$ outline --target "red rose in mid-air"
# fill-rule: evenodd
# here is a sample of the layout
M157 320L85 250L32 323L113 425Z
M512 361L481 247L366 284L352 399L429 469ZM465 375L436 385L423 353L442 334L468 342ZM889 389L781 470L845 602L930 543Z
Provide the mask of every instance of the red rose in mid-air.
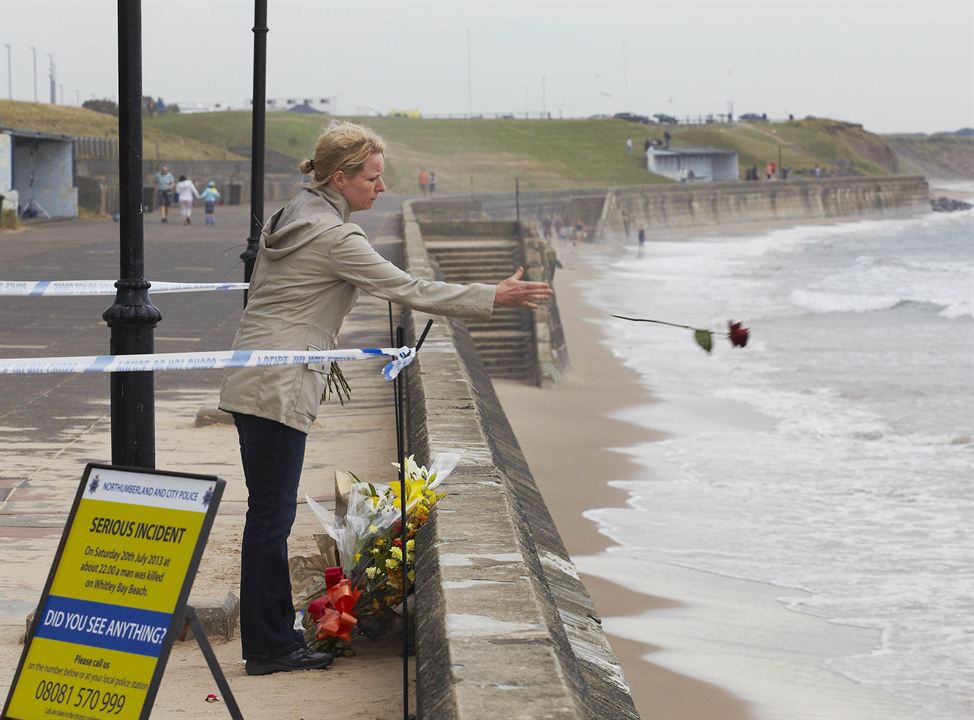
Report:
M732 321L728 321L728 325L729 331L728 336L733 346L738 347L746 347L749 337L749 330L740 323L735 323Z
M693 334L693 339L705 352L710 353L713 347L713 331L706 329L697 328L687 325L652 319L642 318L636 318L618 315L613 315L612 317L625 320L650 323L692 330ZM734 347L745 347L749 339L749 329L744 327L739 322L735 323L731 319L728 323L728 332L726 336Z

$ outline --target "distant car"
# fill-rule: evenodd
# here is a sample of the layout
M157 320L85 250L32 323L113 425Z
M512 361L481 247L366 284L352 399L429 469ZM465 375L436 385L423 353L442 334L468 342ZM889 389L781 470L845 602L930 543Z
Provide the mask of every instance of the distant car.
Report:
M678 124L678 119L674 116L663 113L657 113L652 116L661 124Z
M742 122L767 122L768 119L766 114L746 113L739 116L738 120Z
M639 115L627 112L621 112L613 115L613 118L641 124L652 124L652 121L647 116Z

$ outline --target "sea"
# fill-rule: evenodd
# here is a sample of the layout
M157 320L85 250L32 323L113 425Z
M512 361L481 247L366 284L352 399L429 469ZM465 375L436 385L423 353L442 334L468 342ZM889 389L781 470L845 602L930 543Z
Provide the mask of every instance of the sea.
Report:
M875 629L876 645L866 653L826 659L828 670L891 695L920 720L959 720L974 717L974 212L960 212L795 227L743 234L713 234L669 240L664 231L652 232L642 258L633 249L604 261L599 280L583 286L589 302L604 312L689 325L715 331L712 354L697 347L689 330L616 320L603 324L603 339L617 357L636 372L655 402L626 410L621 417L662 432L662 440L620 449L642 468L636 479L610 483L630 493L627 505L586 512L628 560L626 574L640 574L639 563L664 563L801 591L782 594L782 605L836 624ZM730 319L751 329L747 348L733 348L724 335Z

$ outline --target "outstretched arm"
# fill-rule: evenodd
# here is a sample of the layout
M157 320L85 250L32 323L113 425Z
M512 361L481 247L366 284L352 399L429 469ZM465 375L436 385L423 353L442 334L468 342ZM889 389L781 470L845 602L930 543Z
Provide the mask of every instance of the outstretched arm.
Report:
M534 309L538 307L537 303L546 301L552 295L552 290L549 284L544 282L523 281L524 267L518 267L514 274L502 281L496 286L495 305L502 305Z

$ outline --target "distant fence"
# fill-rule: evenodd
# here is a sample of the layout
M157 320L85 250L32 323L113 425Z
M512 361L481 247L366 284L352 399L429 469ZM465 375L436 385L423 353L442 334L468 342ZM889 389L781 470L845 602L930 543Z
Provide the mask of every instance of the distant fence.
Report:
M774 119L766 117L733 118L725 113L714 113L712 114L673 116L661 113L662 118L634 114L629 118L615 118L630 121L638 125L656 126L675 125L707 125L745 123L785 123L793 118ZM421 119L465 119L552 120L561 120L612 119L614 115L597 114L585 116L575 115L564 115L560 112L542 111L527 111L525 112L490 113L470 113L422 114ZM395 113L388 117L398 117Z
M76 158L88 159L118 159L119 155L119 144L117 138L96 137L88 136L77 136L75 139L75 154Z

